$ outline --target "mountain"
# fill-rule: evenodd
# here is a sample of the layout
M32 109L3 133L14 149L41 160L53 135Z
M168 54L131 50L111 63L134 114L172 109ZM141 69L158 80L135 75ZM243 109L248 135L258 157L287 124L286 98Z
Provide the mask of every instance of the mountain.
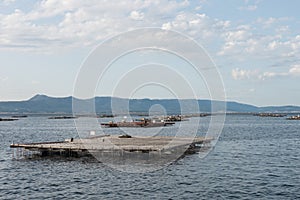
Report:
M80 113L85 112L90 113L94 107L89 105L95 105L95 109L97 113L111 113L113 107L114 112L121 113L127 112L129 110L132 112L144 112L148 113L152 108L154 112L160 109L159 107L163 107L163 108L167 114L177 114L181 113L181 108L188 113L195 113L198 109L198 105L201 112L212 112L211 106L214 105L213 112L225 112L221 109L224 102L220 101L202 100L195 100L187 99L183 100L171 99L127 99L112 97L95 97L95 99L91 99L83 100L70 97L57 98L44 95L37 95L28 100L19 101L0 102L0 113L72 113L72 108L74 105L74 111ZM263 112L300 112L300 106L276 106L260 107L231 101L229 102L225 102L227 107L226 112L250 113Z

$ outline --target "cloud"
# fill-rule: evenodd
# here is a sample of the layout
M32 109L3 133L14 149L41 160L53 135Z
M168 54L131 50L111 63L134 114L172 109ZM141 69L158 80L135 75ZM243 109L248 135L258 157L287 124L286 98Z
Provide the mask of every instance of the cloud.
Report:
M262 80L262 81L274 78L283 77L296 77L300 76L300 65L292 65L289 69L288 71L280 72L275 72L269 71L261 72L261 71L256 69L254 70L249 70L241 69L237 68L233 69L231 74L233 79L236 80Z
M257 41L253 39L253 34L250 29L249 26L240 26L235 29L226 31L222 33L221 37L224 39L224 43L221 49L218 53L218 55L224 56L225 55L232 55L241 54L243 50L244 51L246 52L250 52L254 50L254 46L257 45Z
M58 0L44 0L30 6L32 9L28 11L15 9L12 13L0 15L0 49L5 50L43 52L56 52L57 49L70 49L94 46L110 36L136 28L145 27L161 27L162 29L179 31L191 37L201 44L212 49L208 49L211 55L217 59L222 58L236 62L242 62L250 60L269 60L271 66L286 60L293 63L300 54L300 35L293 35L290 31L290 27L285 24L286 18L260 18L251 22L245 23L213 18L202 12L202 6L208 2L202 1L192 4L188 1L148 0L144 1L140 0L133 1L129 0L122 1L117 4L113 1L101 1L101 3L97 0L79 1L75 0L64 1ZM259 1L245 1L244 6L259 5ZM268 33L261 30L270 29Z
M0 78L1 82L7 82L8 81L8 77L2 77Z
M299 65L294 65L290 68L289 73L290 75L299 76L300 76L300 65L298 64Z
M257 5L248 5L246 6L238 8L241 10L254 11L257 9Z
M133 1L129 0L116 4L112 1L104 1L100 3L96 0L84 1L78 1L72 0L68 1L52 0L46 0L39 2L33 6L33 9L27 12L20 10L16 10L8 15L0 15L0 49L43 52L53 52L56 48L64 49L95 45L112 35L140 27L160 27L164 29L179 31L188 35L201 42L206 42L208 38L212 41L222 33L225 29L230 27L230 21L226 20L220 20L211 18L204 14L194 10L194 5L190 5L189 1L171 1L165 0L161 1L157 0L149 1Z
M253 11L257 10L258 6L260 2L260 0L251 1L247 0L245 0L244 3L244 5L239 7L238 9L244 11Z
M134 20L143 20L144 18L144 13L137 11L132 11L130 14L130 18Z
M0 3L2 2L4 5L8 5L13 3L17 0L1 0Z
M256 77L257 77L258 73L258 71L256 70L253 71L249 70L245 70L237 68L235 69L233 69L231 74L234 80L239 80L250 79Z
M156 0L136 1L126 0L117 3L113 1L101 1L101 4L98 0L81 1L71 0L67 1L53 0L38 1L35 5L32 5L33 9L28 11L16 10L8 14L4 14L0 15L0 34L1 42L0 49L25 50L35 50L39 51L55 48L67 48L82 47L82 45L91 45L100 42L109 36L135 28L142 27L160 27L170 19L174 19L179 12L189 6L189 1L180 1Z
M261 34L265 31L258 32L259 26L243 25L245 26L239 26L235 28L229 29L225 29L221 36L223 40L217 55L222 57L226 56L228 60L230 59L236 62L245 62L251 60L256 60L254 61L263 60L268 61L269 66L276 65L285 61L288 63L290 62L296 64L295 61L299 60L300 50L300 35L294 35L288 32L277 32L277 26L273 27L274 30L267 34ZM278 26L282 28L282 24Z
M226 20L222 20L211 18L205 14L203 13L189 13L181 12L174 17L174 19L162 24L162 29L171 30L176 30L186 34L201 43L205 43L210 42L210 46L212 46L219 41L219 37L222 33L223 32L230 27L230 21Z
M276 27L278 26L280 27L282 23L290 21L291 19L287 17L277 17L279 18L271 17L266 18L260 17L254 22L257 26L261 26L262 29L269 29L273 30L275 26ZM285 26L284 24L283 26Z

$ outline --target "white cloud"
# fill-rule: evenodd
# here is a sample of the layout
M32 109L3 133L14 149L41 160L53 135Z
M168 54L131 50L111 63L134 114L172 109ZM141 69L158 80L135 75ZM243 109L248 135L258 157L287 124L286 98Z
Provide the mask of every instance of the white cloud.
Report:
M277 76L282 76L286 75L282 73L268 72L263 72L263 73L258 75L258 79L263 80L264 80L276 77Z
M269 27L274 24L280 21L280 19L277 19L273 17L269 17L268 19L259 18L257 22L260 23L265 27Z
M256 70L252 70L238 69L240 68L233 69L231 74L233 79L236 80L262 80L262 81L274 78L283 77L291 77L300 76L300 65L292 65L289 69L288 71L280 72L273 72L269 71L261 72L260 70L254 69Z
M300 76L300 65L298 64L299 65L294 65L290 68L289 73L290 74L296 76Z
M244 5L239 7L238 9L244 11L244 10L249 11L253 11L257 10L258 6L260 2L260 0L251 1L247 0L245 0L244 3Z
M299 59L300 51L300 35L294 35L284 32L279 33L275 31L277 26L275 26L273 31L269 34L262 34L258 31L258 27L254 27L247 25L249 26L241 26L231 29L225 29L223 34L221 36L224 42L222 44L220 49L217 54L218 55L224 57L225 55L227 59L232 59L239 62L243 62L251 60L265 60L269 62L269 66L274 65L278 65L278 63L282 63L284 61L290 62L294 62Z
M235 69L233 69L231 74L232 74L233 79L235 80L239 80L250 79L257 76L258 75L258 71L256 70L253 71L249 70L245 70L237 68Z
M257 9L257 5L248 5L246 6L238 8L241 10L254 11Z
M245 51L252 51L253 47L253 46L257 44L255 40L252 39L253 35L250 30L248 26L240 26L233 30L225 31L221 36L224 40L224 44L222 48L218 53L219 55L236 54L242 53L242 49Z
M195 7L196 12L197 11L200 11L202 8L202 6L199 6Z
M172 27L171 22L166 22L168 23L164 23L162 26L162 29L166 30L170 30Z
M111 35L129 30L133 28L144 27L161 27L163 23L167 23L169 18L172 19L183 9L189 6L189 1L146 0L146 1L139 0L135 1L128 0L119 2L109 1L101 1L95 0L83 1L71 0L67 1L55 0L46 0L38 2L34 5L32 10L26 12L18 10L6 15L0 15L0 33L1 43L0 48L4 49L23 50L35 50L40 51L58 47L65 48L87 45L98 43L105 38Z
M0 77L1 82L7 82L8 81L8 77L2 77L1 79Z
M143 20L144 18L144 13L137 11L132 11L130 14L130 18L134 20Z
M225 21L217 19L213 19L209 17L205 14L195 13L180 13L174 17L174 19L162 24L161 28L169 30L176 30L186 34L192 37L201 43L206 43L209 39L211 43L212 46L214 42L218 40L219 36L224 30L229 28L230 26L230 21L227 20Z
M1 0L0 3L3 3L4 5L8 5L15 2L17 0Z
M268 49L272 50L276 49L277 46L278 48L278 41L271 41L268 45Z
M43 52L55 52L56 49L72 48L95 45L110 36L132 29L142 27L160 27L167 30L172 30L179 31L193 38L205 46L213 49L214 52L210 51L211 56L217 55L228 60L232 59L236 62L240 62L250 60L267 59L271 62L275 63L285 59L296 59L300 53L300 36L289 34L289 26L282 24L285 18L261 18L251 23L238 23L227 20L217 19L211 17L199 11L204 3L202 1L196 5L190 5L189 1L147 0L144 1L140 0L133 1L129 0L122 1L116 4L114 1L101 1L101 3L97 0L79 1L75 0L64 1L58 0L45 0L39 2L29 11L16 10L9 14L4 14L0 15L0 49L7 50L7 49ZM247 1L244 6L254 5L258 5L260 1ZM271 28L271 33L265 34L259 30L265 27Z
M224 20L213 19L204 14L199 13L190 7L189 1L148 0L144 1L139 0L135 1L127 0L117 4L112 1L104 1L100 3L96 0L84 1L80 1L72 0L68 1L52 0L46 0L37 3L32 11L26 12L18 10L8 15L0 15L1 24L0 29L1 43L0 48L4 49L42 51L52 51L56 48L69 48L80 47L83 45L94 45L100 42L109 36L135 28L144 27L159 27L169 30L176 30L186 34L201 42L206 42L208 38L212 41L222 33L226 29L230 28L231 24L229 20ZM200 2L199 7L202 7Z

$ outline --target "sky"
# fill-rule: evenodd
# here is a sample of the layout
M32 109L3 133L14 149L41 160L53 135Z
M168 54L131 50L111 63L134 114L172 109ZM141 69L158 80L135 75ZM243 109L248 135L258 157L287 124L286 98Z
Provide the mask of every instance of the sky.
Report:
M0 101L23 100L28 99L37 94L45 94L50 96L61 97L73 95L76 80L83 64L92 51L100 44L109 38L127 31L148 27L157 27L165 30L176 31L191 38L203 47L215 64L219 72L223 82L227 100L247 103L259 106L274 105L300 105L300 18L299 13L300 1L296 0L285 1L279 0L232 0L228 1L212 0L177 1L157 0L128 0L120 1L88 0L84 1L72 0L50 0L36 1L0 0ZM109 85L123 65L134 67L130 61L135 60L135 65L150 58L165 65L168 58L173 60L168 65L186 65L175 58L170 58L163 53L159 54L150 52L147 58L143 57L146 52L136 52L115 63L110 76L106 77L97 88L103 88L103 84ZM146 86L143 90L137 90L134 94L134 98L172 98L171 92L165 89ZM208 100L211 96L202 83L196 86L196 98ZM110 87L105 86L106 90L96 89L95 96L101 96L115 95ZM163 68L163 65L155 65L153 69ZM182 98L191 98L183 94ZM196 78L191 75L192 82Z

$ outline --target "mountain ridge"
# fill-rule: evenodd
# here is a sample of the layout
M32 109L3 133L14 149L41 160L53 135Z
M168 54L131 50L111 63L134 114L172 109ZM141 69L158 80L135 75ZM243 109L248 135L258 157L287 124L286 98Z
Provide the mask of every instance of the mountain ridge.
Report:
M19 101L10 101L0 102L0 113L72 113L72 103L77 103L90 105L91 100L95 100L95 109L97 113L112 113L112 104L114 112L134 112L147 112L155 105L161 105L165 110L167 114L181 114L181 107L184 107L184 110L192 113L195 109L195 101L197 102L201 113L204 112L208 113L212 112L224 112L223 107L224 103L226 103L226 112L241 113L273 112L300 112L300 106L287 105L281 106L268 106L260 107L248 104L236 102L236 101L224 101L201 99L196 100L190 99L150 99L146 98L142 99L130 99L105 96L82 100L71 96L65 97L51 97L42 94L38 94L27 100ZM214 109L211 108L212 104L215 106Z

